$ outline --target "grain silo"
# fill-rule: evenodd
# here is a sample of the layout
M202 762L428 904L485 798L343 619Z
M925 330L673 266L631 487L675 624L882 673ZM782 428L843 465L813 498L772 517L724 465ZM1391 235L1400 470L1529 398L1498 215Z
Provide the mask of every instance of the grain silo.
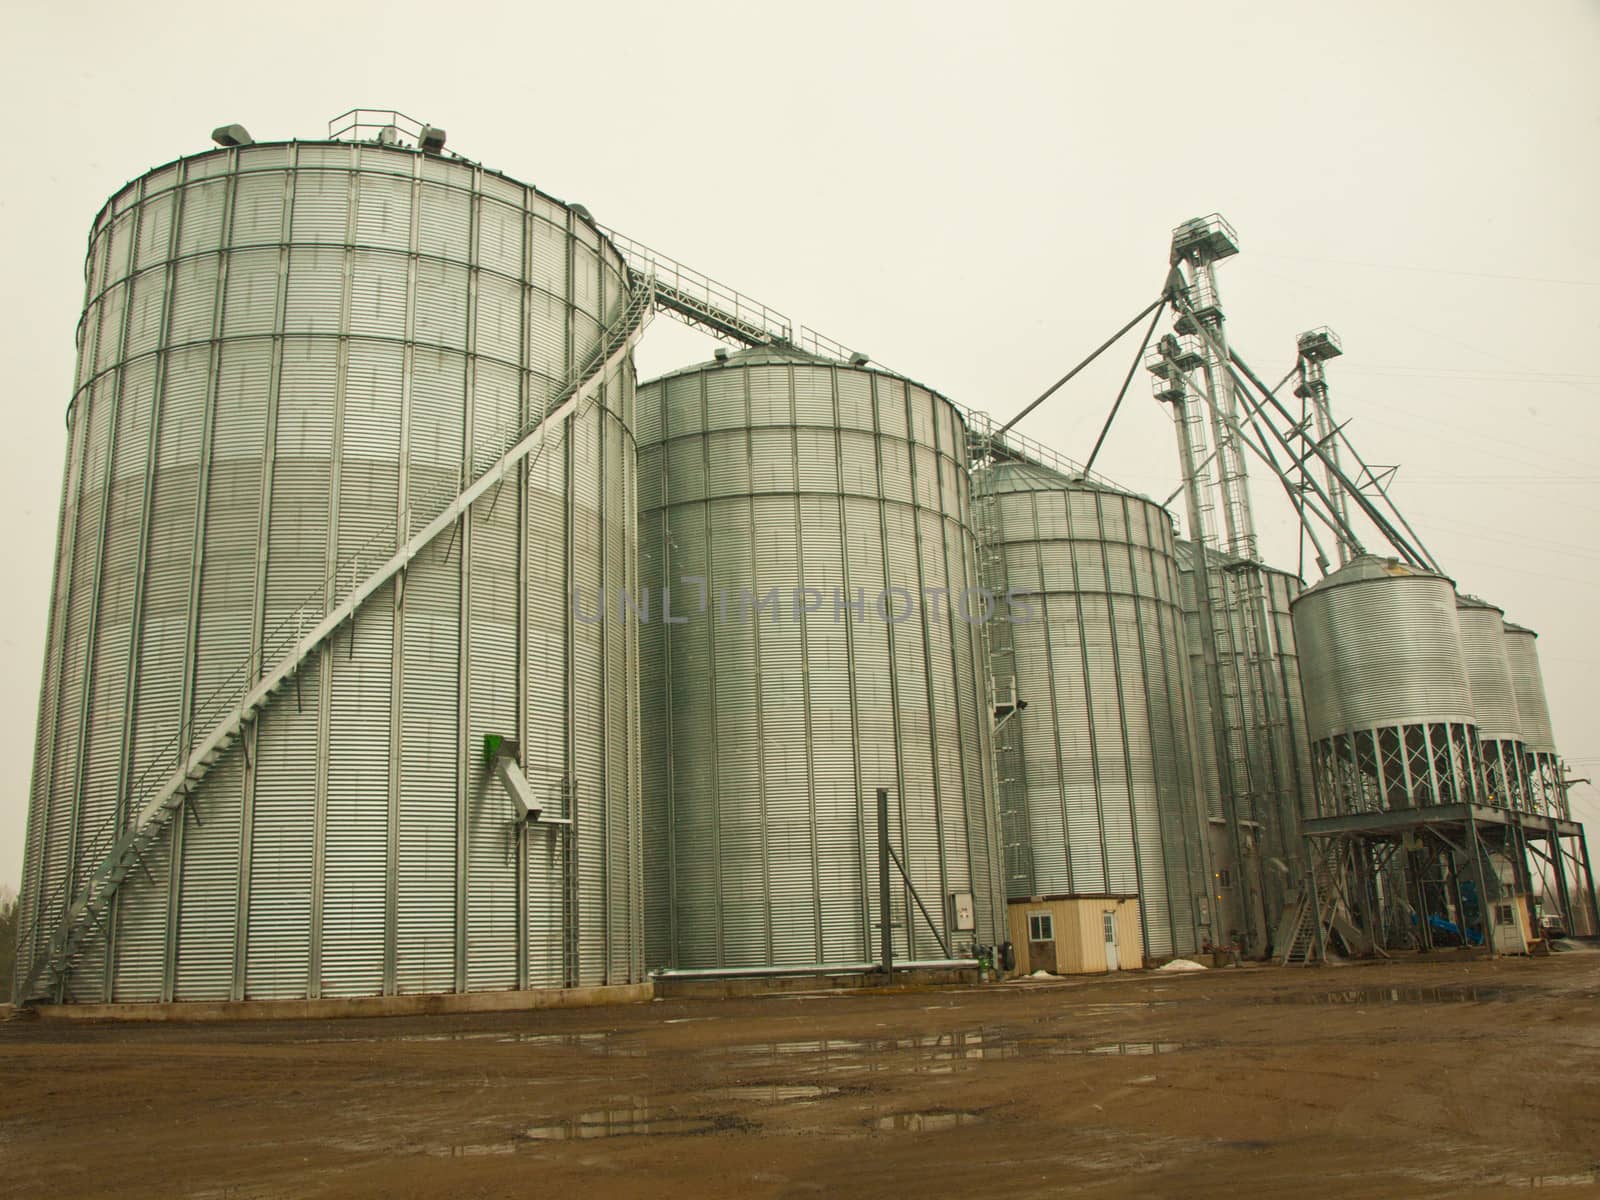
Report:
M1238 578L1248 571L1256 577L1252 587L1234 587L1232 594L1237 603L1255 596L1262 609L1257 620L1248 626L1237 612L1232 613L1232 646L1248 703L1250 771L1261 777L1250 784L1268 853L1279 860L1272 872L1281 881L1289 860L1295 858L1299 841L1299 821L1315 812L1299 659L1292 618L1292 602L1304 588L1299 576L1261 564L1230 561L1220 568ZM1251 646L1249 629L1261 630L1260 645Z
M22 997L141 1001L359 996L619 983L641 979L634 624L573 622L568 590L631 588L635 570L631 340L648 311L621 258L584 214L508 177L438 152L438 130L412 149L389 126L366 139L251 144L242 130L218 132L225 147L158 167L119 191L96 218L90 239L23 880ZM526 823L484 756L487 737L512 754L545 821Z
M1027 703L998 733L1001 818L1007 846L1007 890L1013 901L1046 896L1138 896L1146 958L1193 953L1209 930L1201 902L1207 891L1203 785L1171 516L1155 502L1028 463L1000 461L983 468L976 481L984 548L984 582L995 594L1027 594L1012 605L995 660L996 681L1014 678L1017 698Z
M1563 772L1553 736L1553 728L1544 686L1534 631L1510 622L1503 622L1506 651L1522 737L1530 811L1568 819Z
M1256 831L1260 828L1247 804L1239 804L1225 785L1246 772L1240 782L1240 794L1248 795L1248 768L1239 728L1238 703L1241 661L1237 655L1218 657L1208 613L1202 601L1207 584L1198 569L1199 560L1194 543L1179 540L1175 547L1179 576L1179 596L1188 660L1188 678L1195 717L1195 762L1200 775L1205 843L1211 866L1207 894L1214 911L1212 918L1213 943L1220 945L1234 941L1233 932L1266 923ZM1232 633L1222 643L1231 646Z
M1197 728L1196 755L1201 774L1204 805L1209 821L1224 821L1222 790L1218 770L1212 694L1204 652L1206 632L1198 592L1199 581L1195 568L1195 548L1192 542L1178 540L1175 549L1179 572L1179 599L1185 627L1184 642L1187 649L1191 691L1194 701Z
M1313 759L1323 816L1425 806L1466 804L1478 799L1475 709L1458 623L1454 585L1441 575L1391 559L1362 555L1297 596L1292 606Z
M1526 780L1521 725L1501 609L1474 596L1457 596L1457 613L1463 650L1469 673L1481 761L1483 798L1488 804L1522 810L1525 806Z
M888 788L892 803L891 837L913 886L896 875L891 899L896 961L959 959L1004 938L982 629L987 603L978 591L964 421L945 398L894 375L774 346L737 352L647 383L639 391L640 594L634 603L655 607L641 626L647 964L676 972L863 969L880 957L875 789Z
M1182 604L1199 735L1196 744L1204 785L1214 865L1227 873L1215 876L1213 892L1225 907L1226 929L1242 926L1241 905L1255 904L1255 919L1264 926L1275 924L1293 876L1302 869L1298 822L1316 813L1298 652L1290 606L1304 587L1297 575L1260 564L1239 562L1211 551L1209 559L1213 573L1252 571L1260 582L1257 589L1212 587L1216 596L1236 601L1258 592L1263 613L1255 625L1264 632L1262 644L1251 654L1245 624L1235 610L1225 613L1226 633L1217 642L1229 652L1207 668L1195 546L1188 541L1177 542ZM1223 790L1225 777L1248 802L1237 806L1242 828L1236 834L1229 825ZM1228 747L1227 773L1218 773L1218 742ZM1221 699L1227 722L1219 732L1213 696Z

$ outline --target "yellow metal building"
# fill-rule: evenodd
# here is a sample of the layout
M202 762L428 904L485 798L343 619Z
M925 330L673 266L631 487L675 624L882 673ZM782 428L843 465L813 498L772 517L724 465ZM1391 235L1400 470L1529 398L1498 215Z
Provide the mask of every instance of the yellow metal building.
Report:
M1139 897L1130 895L1053 895L1011 901L1008 907L1009 936L1016 949L1016 971L1023 976L1041 970L1056 974L1093 974L1144 967Z

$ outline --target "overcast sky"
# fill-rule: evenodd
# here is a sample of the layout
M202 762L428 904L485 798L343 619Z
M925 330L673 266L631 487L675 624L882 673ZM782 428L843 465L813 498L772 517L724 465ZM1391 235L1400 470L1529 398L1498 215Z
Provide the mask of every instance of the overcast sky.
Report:
M0 527L8 570L0 612L0 883L19 875L86 230L106 196L151 166L207 148L213 126L240 121L260 140L323 137L328 119L354 106L393 107L448 129L451 148L588 208L600 219L969 404L1008 417L1157 294L1172 225L1217 210L1237 228L1243 252L1222 267L1220 284L1234 346L1274 383L1293 363L1295 333L1327 323L1348 351L1328 369L1335 408L1369 461L1404 464L1394 492L1433 553L1458 582L1537 630L1559 744L1580 776L1600 772L1600 718L1592 701L1600 582L1596 320L1600 312L1599 5L1589 2L994 4L583 5L279 4L260 10L196 3L63 5L11 0L3 99L9 183L0 193L6 259L0 297L0 365L10 382L11 434L0 447ZM1142 372L1096 468L1159 499L1176 486L1174 438ZM1072 457L1085 457L1135 347L1130 341L1041 407L1022 429ZM658 318L638 355L642 377L709 357L706 339ZM1297 539L1280 491L1257 473L1254 492L1268 557L1292 568ZM1600 820L1600 792L1577 789L1586 816Z

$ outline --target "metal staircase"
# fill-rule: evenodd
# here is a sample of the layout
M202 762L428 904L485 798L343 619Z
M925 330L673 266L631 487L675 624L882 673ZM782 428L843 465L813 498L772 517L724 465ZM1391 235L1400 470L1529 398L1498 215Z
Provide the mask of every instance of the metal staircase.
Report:
M1317 952L1315 929L1310 906L1302 896L1291 935L1279 958L1280 965L1308 965L1316 960Z
M1308 843L1311 878L1302 881L1298 893L1289 898L1277 936L1279 965L1310 965L1323 959L1327 931L1337 926L1341 932L1352 927L1340 912L1344 902L1340 867L1341 849L1338 840L1330 839L1319 844Z
M31 963L16 996L23 1004L56 997L95 930L109 917L112 901L126 877L144 867L144 857L186 809L204 779L295 674L363 604L406 567L432 541L455 524L488 491L498 488L523 460L536 457L549 432L594 398L607 374L630 353L652 315L660 292L652 275L635 274L623 313L603 334L599 346L570 376L543 415L524 428L514 444L415 533L409 533L409 514L403 513L343 562L324 585L264 639L261 655L242 663L212 697L198 705L194 718L135 783L127 810L132 816L123 829L114 816L74 859L96 864L69 895L76 873L70 864L53 897L40 908L40 914L62 914L42 947L37 928L19 940L31 952ZM351 587L330 608L326 602L339 596L340 579L348 579ZM198 740L186 738L188 730L210 727ZM391 552L372 549L380 541L399 547ZM256 677L255 663L276 660ZM381 563L369 572L365 569L380 555Z

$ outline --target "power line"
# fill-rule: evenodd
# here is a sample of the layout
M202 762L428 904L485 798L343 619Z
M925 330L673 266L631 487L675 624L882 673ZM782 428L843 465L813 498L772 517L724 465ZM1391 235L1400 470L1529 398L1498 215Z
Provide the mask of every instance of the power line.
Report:
M1370 295L1364 295L1359 302L1377 311L1387 313L1390 319L1415 331L1482 357L1494 360L1520 371L1529 372L1531 368L1485 349L1481 345L1459 339L1442 332L1418 325L1393 309L1373 301ZM1262 270L1260 274L1277 279L1310 295L1317 295L1305 282ZM1564 385L1591 395L1596 394L1592 389L1570 381L1562 381ZM1343 291L1336 287L1330 290Z
M1595 583L1593 578L1584 579L1535 570L1515 563L1514 567L1515 573L1586 586L1591 586ZM1452 564L1460 564L1488 568L1503 571L1511 565L1503 558L1495 562L1466 558L1456 555L1449 555Z
M1426 508L1419 512L1431 523L1445 529L1452 529L1476 539L1501 540L1520 548L1535 551L1545 550L1577 557L1600 559L1600 555L1592 544L1569 542L1522 530L1513 530L1480 522L1465 522L1449 517L1442 517L1430 514Z
M1437 420L1395 420L1392 415L1384 417L1374 416L1362 412L1351 415L1360 422L1395 429L1408 434L1425 433L1429 440L1451 442L1470 449L1478 449L1475 442L1494 449L1496 458L1535 467L1545 467L1553 459L1576 466L1591 465L1582 459L1550 453L1547 448L1510 440L1503 437L1475 433L1465 428L1455 427L1449 432L1442 431ZM1507 447L1525 450L1535 457L1522 458L1505 453ZM1445 393L1446 398L1460 400L1460 398Z
M1526 484L1539 484L1555 486L1590 483L1600 480L1600 475L1574 476L1531 476L1487 475L1474 472L1470 475L1440 476L1406 475L1407 483L1428 483L1432 484L1455 483L1470 485L1486 482Z
M1539 277L1516 274L1481 272L1403 264L1291 254L1273 253L1252 249L1250 255L1273 259L1295 260L1357 266L1366 268L1452 276L1528 282L1565 286L1600 287L1600 281L1549 277Z
M1341 369L1342 374L1388 378L1417 379L1443 379L1459 382L1505 384L1554 384L1558 385L1589 384L1600 382L1600 376L1579 373L1458 370L1400 367L1347 366Z

